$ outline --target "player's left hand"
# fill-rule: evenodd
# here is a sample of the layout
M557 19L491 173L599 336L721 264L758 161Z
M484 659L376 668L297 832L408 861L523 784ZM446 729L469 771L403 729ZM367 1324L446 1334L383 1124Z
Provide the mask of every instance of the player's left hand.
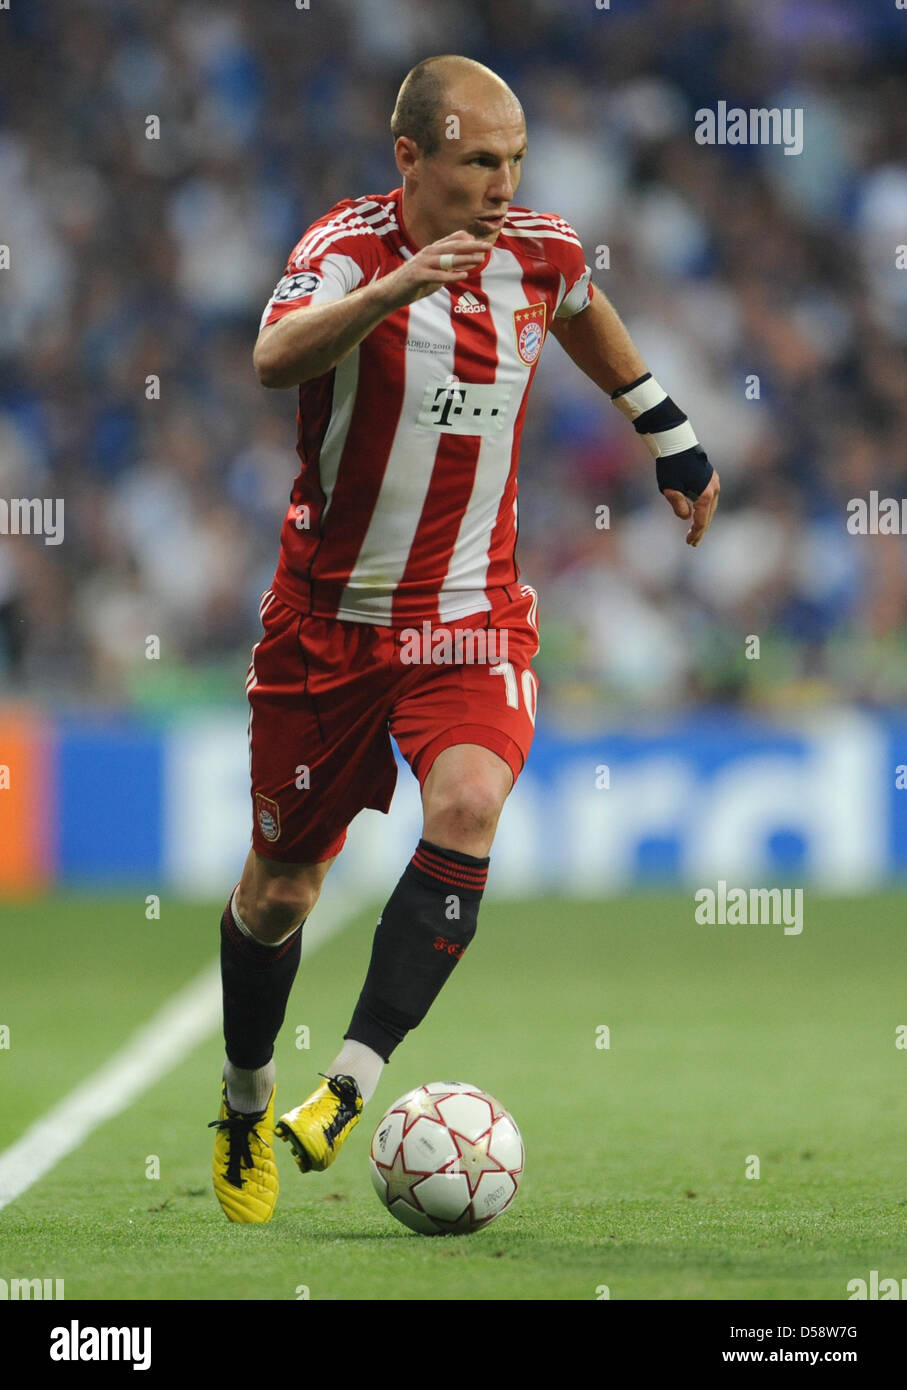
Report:
M659 488L679 518L693 522L685 537L687 545L698 546L709 526L717 506L720 489L719 475L709 462L704 450L698 445L693 449L656 460L656 471ZM696 455L689 463L698 476L695 483L686 466L685 454ZM707 482L702 486L704 467L709 470ZM693 491L695 486L701 486L701 490ZM685 489L679 490L678 483Z

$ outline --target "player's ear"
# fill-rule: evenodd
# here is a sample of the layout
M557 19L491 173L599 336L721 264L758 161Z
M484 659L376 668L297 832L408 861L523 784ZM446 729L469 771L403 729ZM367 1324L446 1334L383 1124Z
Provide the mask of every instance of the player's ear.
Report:
M398 169L402 176L410 176L416 171L420 157L419 146L410 137L399 136L395 144L395 158Z

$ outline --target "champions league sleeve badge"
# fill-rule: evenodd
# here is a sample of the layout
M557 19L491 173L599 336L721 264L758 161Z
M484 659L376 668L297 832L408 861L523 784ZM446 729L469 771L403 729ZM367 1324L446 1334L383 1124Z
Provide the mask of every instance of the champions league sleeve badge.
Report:
M272 303L283 303L307 296L315 292L322 283L323 277L318 271L305 271L283 277L276 286L272 296Z

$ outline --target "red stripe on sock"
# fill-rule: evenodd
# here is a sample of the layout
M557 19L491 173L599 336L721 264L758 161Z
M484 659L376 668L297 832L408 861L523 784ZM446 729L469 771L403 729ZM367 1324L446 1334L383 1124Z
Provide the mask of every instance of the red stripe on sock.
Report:
M479 891L483 890L487 881L488 866L483 867L464 865L419 846L413 855L412 863L423 872L449 886L470 888Z

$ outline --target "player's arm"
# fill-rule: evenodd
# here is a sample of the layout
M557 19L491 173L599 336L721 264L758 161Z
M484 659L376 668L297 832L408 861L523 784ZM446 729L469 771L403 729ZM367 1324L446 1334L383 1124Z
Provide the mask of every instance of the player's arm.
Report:
M485 258L487 245L461 230L420 250L395 271L332 302L302 306L261 330L253 352L253 364L262 386L274 389L286 389L329 372L390 313L457 280ZM447 256L449 261L442 269L441 258Z
M591 380L609 395L643 376L648 370L617 313L604 294L596 284L592 298L587 308L569 318L553 318L550 330L569 356Z
M337 301L300 307L262 329L253 351L253 365L262 386L273 389L287 389L328 372L335 366L396 307L392 277L388 276L372 284L359 288Z
M679 518L693 521L685 540L692 546L697 546L708 528L717 505L720 482L685 415L651 376L620 317L597 285L587 307L565 319L554 318L550 330L578 367L609 396L645 441L656 462L657 484Z

